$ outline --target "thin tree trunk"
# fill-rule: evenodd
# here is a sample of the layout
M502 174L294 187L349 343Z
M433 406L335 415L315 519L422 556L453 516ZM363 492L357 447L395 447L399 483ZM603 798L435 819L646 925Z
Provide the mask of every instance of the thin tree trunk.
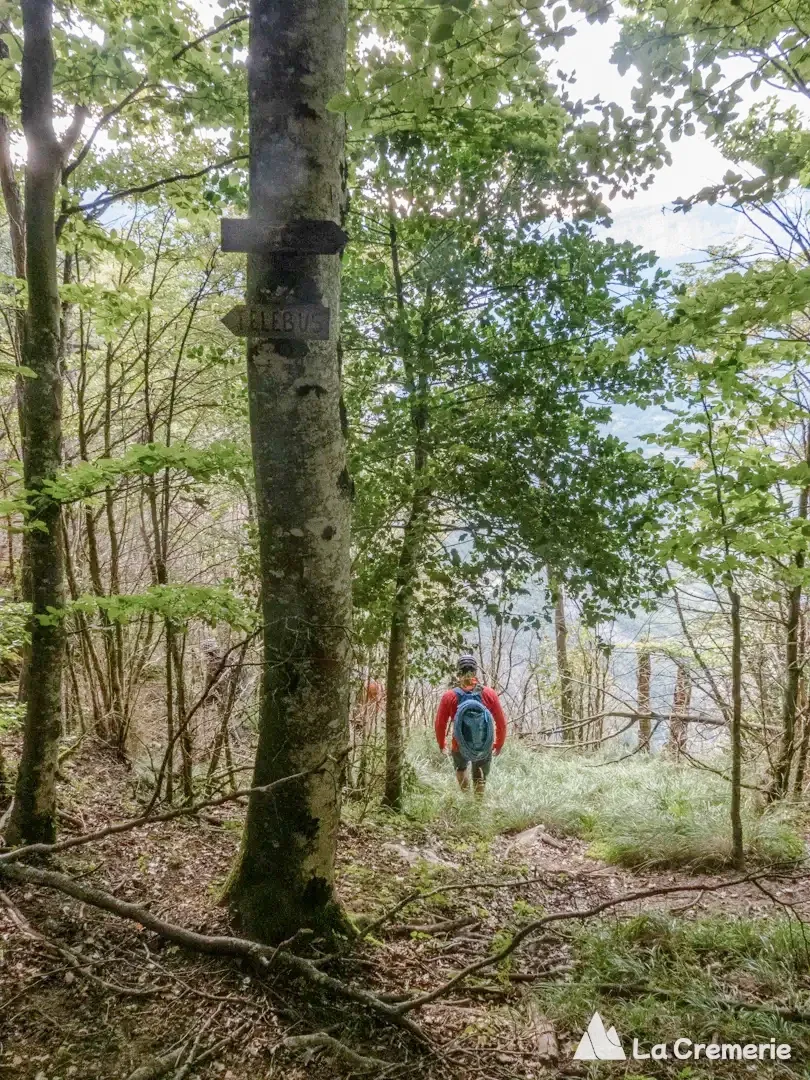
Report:
M565 606L566 596L564 583L551 578L550 584L555 595L555 606L554 621L557 667L560 690L560 710L563 739L564 743L574 743L576 735L573 725L573 685L568 657L567 640L568 635Z
M638 654L637 681L637 710L639 714L639 745L644 752L650 752L651 728L651 655L648 649L643 649Z
M405 743L404 717L407 676L410 611L418 572L418 555L422 545L423 531L427 515L427 492L421 492L415 496L408 519L405 524L396 576L389 639L386 685L386 752L384 802L391 809L400 810L402 801L402 777Z
M802 585L798 584L790 590L788 598L788 613L786 631L785 664L785 674L786 680L782 710L782 735L779 753L775 766L769 794L769 800L779 800L787 794L791 769L794 761L798 696L801 671L799 660L798 639L801 610ZM802 553L796 553L796 565L803 557Z
M418 373L414 371L411 336L408 328L404 286L401 270L393 195L389 192L389 240L396 299L400 348L409 400L409 411L414 440L413 465L413 495L407 519L404 526L395 582L389 638L386 684L386 748L384 804L395 810L400 810L402 801L402 779L405 743L405 696L407 677L410 613L430 506L430 493L426 483L428 456L426 436L428 416L427 395L427 373L424 363L420 363Z
M687 731L684 717L689 713L691 698L692 685L689 673L684 664L678 663L676 667L676 679L673 694L673 700L669 723L670 744L669 749L678 761L686 748L686 737Z
M731 752L731 785L730 814L732 834L732 861L737 870L743 869L745 863L741 811L742 748L742 640L740 596L733 586L729 584L728 591L731 606L732 656L732 708L730 718Z
M54 212L63 152L53 130L53 99L52 0L22 0L24 41L22 63L21 112L28 153L25 176L26 272L28 288L28 313L25 338L25 362L37 375L28 381L24 395L24 479L41 526L30 531L28 541L32 607L31 652L23 745L13 805L6 833L7 843L53 842L56 832L56 774L61 721L61 687L64 629L61 618L45 623L38 618L63 607L63 552L59 504L42 494L42 484L55 477L61 465L61 374L59 369L60 313Z
M240 860L228 888L232 912L250 935L264 941L283 939L304 926L328 932L343 921L333 890L343 768L348 742L351 601L349 532L352 483L346 466L345 427L338 348L340 265L338 255L254 255L248 258L248 303L257 304L278 296L328 305L331 313L330 341L248 340L248 381L263 597L264 658L259 737L253 784L259 786L301 770L317 770L299 784L250 798ZM325 106L343 88L345 76L347 0L252 0L249 70L251 217L260 224L304 219L340 222L345 210L344 120Z
M191 802L193 797L192 782L193 746L191 728L186 713L185 678L184 664L186 640L186 635L184 631L181 645L174 634L172 641L173 645L171 650L175 676L178 722L182 726L180 731L181 777L184 798L187 803Z
M0 184L9 224L10 245L15 276L23 281L26 277L25 220L23 201L17 181L11 152L10 133L7 115L0 113ZM30 603L32 598L31 579L28 552L28 535L26 531L22 535L22 549L20 563L20 593L23 600ZM27 698L28 677L30 660L30 642L22 648L18 690L18 702L25 702ZM15 393L21 442L24 454L25 438L25 421L23 401L24 391L24 378L18 373L15 379ZM14 330L14 341L15 353L22 361L24 350L25 328L25 314L18 306L15 311ZM0 38L0 59L7 59L9 55L8 45ZM8 25L3 21L0 25L0 32L8 33Z
M785 687L782 711L782 740L769 794L771 800L782 799L787 793L795 751L797 714L800 682L802 669L799 652L799 640L802 599L802 585L799 581L789 592L785 653ZM801 520L806 520L808 515L808 488L800 491L797 516ZM800 550L793 555L797 572L800 576L805 566L805 552ZM805 460L810 465L810 433L805 429Z
M165 622L165 696L166 708L167 746L166 753L168 757L165 768L166 786L166 800L170 805L173 801L174 765L174 701L173 678L173 628L168 618Z
M217 705L219 716L219 725L213 741L212 751L206 775L206 785L209 785L218 768L220 755L228 739L229 724L239 692L245 662L251 639L246 638L239 650L233 664L228 663L220 675L220 681L212 687L212 697ZM209 666L208 679L213 677L221 661L216 656Z
M810 751L810 718L808 718L808 705L806 700L802 703L801 712L802 733L792 791L794 800L801 800L803 793L808 755Z

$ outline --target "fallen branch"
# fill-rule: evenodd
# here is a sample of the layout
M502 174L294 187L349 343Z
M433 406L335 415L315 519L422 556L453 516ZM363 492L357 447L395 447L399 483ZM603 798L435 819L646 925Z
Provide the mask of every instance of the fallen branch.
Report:
M112 824L92 833L82 833L69 839L51 844L37 843L11 849L0 854L0 864L14 862L34 855L52 855L114 835L156 823L166 822L183 817L193 816L201 810L219 806L255 794L265 794L279 787L315 774L323 768L323 762L314 768L284 777L266 785L242 789L193 804L154 814L148 812L136 818Z
M508 944L498 951L473 963L462 969L444 983L430 991L410 998L398 1005L394 1006L395 1010L403 1014L430 1003L446 994L458 984L476 972L498 964L516 950L525 939L549 924L569 920L585 920L596 916L607 910L629 903L675 893L705 890L713 892L762 879L772 878L779 875L771 872L747 875L712 885L672 885L637 891L603 901L587 909L563 911L549 914L531 922L517 931ZM807 873L798 876L807 878Z
M404 935L414 933L418 933L432 935L444 933L450 933L456 930L479 924L481 920L474 916L466 916L453 920L448 920L427 924L398 924L390 928L389 932L394 935Z
M175 1075L174 1080L186 1080L193 1066L199 1063L198 1051L204 1035L217 1018L222 1010L223 1006L221 1003L214 1012L208 1017L199 1030L195 1038L185 1062L178 1070Z
M239 937L202 934L168 922L156 916L144 906L121 900L100 889L82 884L65 874L16 863L0 863L0 877L56 890L83 902L138 924L174 944L208 955L242 957L257 963L266 971L272 965L342 999L364 1006L387 1022L407 1031L423 1044L429 1044L425 1033L399 1009L388 1005L374 994L326 974L304 957Z
M0 889L0 899L5 905L14 924L23 935L43 946L47 951L64 959L72 969L85 978L106 991L128 996L143 998L155 995L159 991L152 988L134 988L107 981L94 974L75 952L67 947L53 942L40 932L34 928L8 896Z
M539 876L532 878L517 879L504 882L500 881L453 884L439 886L427 891L414 890L378 917L364 927L359 927L359 939L366 937L373 933L407 906L418 901L425 901L433 896L453 891L467 891L481 889L497 889L523 886L533 884L546 883L546 876Z
M313 1033L287 1037L283 1039L274 1047L274 1051L282 1048L295 1051L316 1048L322 1048L330 1051L333 1055L342 1059L361 1072L375 1072L380 1076L395 1066L378 1058L360 1054L325 1032Z
M149 1062L137 1068L127 1076L125 1080L159 1080L180 1064L187 1042L179 1049L167 1055L153 1059ZM194 1065L198 1067L215 1057L227 1044L243 1034L251 1025L251 1021L238 1025L234 1030L205 1050L196 1058Z

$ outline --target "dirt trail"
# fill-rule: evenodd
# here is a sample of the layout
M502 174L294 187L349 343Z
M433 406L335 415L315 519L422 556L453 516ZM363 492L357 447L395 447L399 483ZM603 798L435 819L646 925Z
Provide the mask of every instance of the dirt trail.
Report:
M397 1030L383 1030L361 1013L235 964L185 955L152 934L56 895L10 887L0 899L0 1080L125 1080L138 1065L174 1054L178 1063L162 1075L175 1076L192 1055L187 1080L290 1080L350 1076L353 1068L322 1053L292 1054L278 1046L285 1036L327 1030L368 1053L398 1065L395 1075L429 1078L483 1076L507 1080L578 1073L570 1062L572 1032L556 1031L539 1010L533 992L538 980L565 978L571 960L565 937L555 933L527 940L499 979L490 970L420 1011L418 1018L437 1048L427 1056ZM550 836L540 828L486 842L437 834L401 821L373 819L344 826L338 870L338 892L351 913L373 917L412 891L462 885L402 911L355 952L355 959L329 967L336 976L385 994L428 991L471 962L488 956L502 932L552 910L579 909L644 887L721 884L726 877L620 870L590 858L583 842ZM62 868L187 927L213 934L227 930L227 914L215 899L237 849L242 809L219 808L206 821L179 821L129 832L64 856ZM105 757L84 753L66 766L69 814L89 830L119 819L131 799L131 775ZM751 884L712 892L673 895L643 904L688 916L713 911L766 914L774 904ZM797 886L778 890L783 901L805 902Z

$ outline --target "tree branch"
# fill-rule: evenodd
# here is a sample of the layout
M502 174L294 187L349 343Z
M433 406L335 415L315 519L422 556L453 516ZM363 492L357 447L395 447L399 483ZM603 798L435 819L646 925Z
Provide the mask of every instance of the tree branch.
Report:
M57 220L56 226L57 236L59 236L68 218L77 213L84 213L96 217L114 203L135 195L144 194L169 184L182 182L199 178L217 170L248 159L247 154L233 156L190 173L181 173L111 193L107 193L88 203L77 204L64 209Z
M189 51L212 37L233 26L246 21L250 18L246 13L245 15L235 16L217 25L213 28L193 41L183 46L172 55L172 60L176 61L180 59Z
M68 157L81 134L82 129L86 120L90 114L89 109L83 105L76 105L71 122L60 143L63 159Z
M155 823L167 822L181 817L192 816L202 810L218 806L255 794L265 794L279 787L315 774L322 771L325 761L314 768L285 777L262 786L245 788L197 803L177 808L153 815L148 811L140 817L112 824L92 833L81 834L62 841L51 844L39 843L15 848L0 854L0 864L6 864L35 855L51 855L103 839L110 835L114 835Z
M569 920L585 920L627 903L675 893L695 891L715 891L774 876L773 872L754 873L712 885L672 885L637 891L603 901L587 909L555 912L533 921L516 932L509 943L497 952L471 964L460 970L446 982L428 992L411 998L396 1006L397 1010L404 1014L444 996L459 983L481 970L498 964L516 950L525 939L549 924ZM805 873L799 877L810 876Z

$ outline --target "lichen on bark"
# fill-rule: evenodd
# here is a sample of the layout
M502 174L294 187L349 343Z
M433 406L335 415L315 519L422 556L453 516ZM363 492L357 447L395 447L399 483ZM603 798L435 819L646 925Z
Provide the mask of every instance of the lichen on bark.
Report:
M264 659L259 741L254 776L256 787L300 771L317 770L306 778L250 800L241 853L227 890L233 916L246 932L264 941L277 941L304 927L330 932L343 922L332 892L344 755L348 740L350 597L349 534L350 496L340 404L341 390L336 334L339 323L340 263L338 255L252 255L248 262L248 303L282 299L326 305L331 310L331 341L248 341L248 381L263 595ZM253 0L249 68L251 159L251 216L260 223L281 224L300 219L341 221L344 120L326 109L327 101L342 89L345 71L347 5L313 0ZM301 393L302 387L318 387L318 392Z

